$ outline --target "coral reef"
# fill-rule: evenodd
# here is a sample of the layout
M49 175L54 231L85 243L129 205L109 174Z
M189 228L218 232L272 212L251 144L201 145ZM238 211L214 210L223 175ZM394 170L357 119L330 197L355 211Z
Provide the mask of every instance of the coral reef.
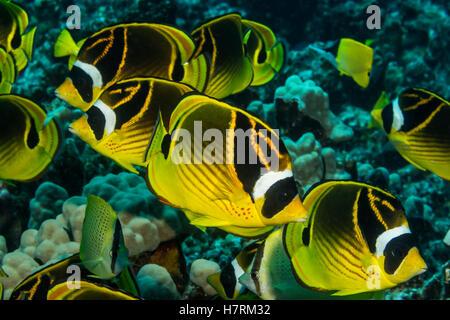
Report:
M330 147L322 148L320 143L315 138L313 133L305 133L295 142L288 138L284 139L284 142L292 159L292 164L294 176L296 180L302 187L304 191L308 190L310 186L324 179L333 179L337 180L350 178L350 174L343 169L338 169L337 166L335 151Z
M156 264L146 264L141 268L136 277L141 294L144 299L155 300L168 300L179 299L180 296L177 290L177 288L171 276L167 270L163 267Z
M216 262L203 259L197 259L192 263L190 271L190 280L195 284L201 287L207 295L213 295L217 293L215 289L207 282L207 277L212 274L220 272L220 266Z

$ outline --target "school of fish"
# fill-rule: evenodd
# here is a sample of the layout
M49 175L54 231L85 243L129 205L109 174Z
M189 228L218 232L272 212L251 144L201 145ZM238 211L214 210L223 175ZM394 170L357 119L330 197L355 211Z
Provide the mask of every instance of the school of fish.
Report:
M206 21L189 33L173 26L151 23L126 23L104 28L76 42L67 30L62 30L55 42L54 56L68 58L68 72L65 80L55 91L56 96L85 113L70 125L70 131L97 151L131 172L144 175L149 189L162 203L181 209L191 223L202 230L213 226L240 237L255 238L227 267L207 279L223 299L238 299L248 290L261 299L364 299L376 297L382 290L393 287L425 271L427 267L419 252L401 203L395 196L379 188L355 181L324 181L312 187L301 200L294 179L290 157L278 132L256 116L242 108L226 103L222 99L252 86L264 85L279 72L285 60L285 47L269 27L232 13ZM22 8L10 1L0 0L0 180L26 182L37 180L43 175L57 153L62 141L58 125L42 107L27 98L11 94L15 80L31 59L35 27L27 31L29 17ZM79 253L37 271L21 282L12 293L11 299L63 299L139 299L139 292L124 243L120 222L111 206L100 198L90 195L87 202ZM373 123L381 128L401 155L419 169L431 171L446 180L450 179L450 159L449 102L430 91L416 88L406 90L392 101L383 93L372 111ZM341 73L352 77L359 86L366 88L369 84L373 58L373 48L352 39L341 39L335 57L318 48ZM67 286L65 270L72 263L82 268L82 280L75 289ZM0 277L8 276L0 268Z

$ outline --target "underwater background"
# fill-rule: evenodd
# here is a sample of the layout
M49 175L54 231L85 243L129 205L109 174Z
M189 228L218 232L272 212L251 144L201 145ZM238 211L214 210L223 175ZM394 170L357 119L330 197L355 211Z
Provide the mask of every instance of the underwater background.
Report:
M428 266L427 272L382 293L384 298L397 300L426 299L445 300L450 296L450 183L430 172L417 169L398 153L381 130L369 127L371 110L384 89L392 99L406 88L415 87L427 89L445 98L450 96L449 76L450 64L448 52L450 39L449 2L444 0L350 1L315 0L305 1L217 1L183 0L49 1L45 0L17 1L29 15L29 26L37 26L34 42L33 58L14 84L12 92L32 99L54 115L61 129L63 140L60 150L45 174L37 181L10 186L0 181L0 263L4 264L6 255L16 252L16 273L5 287L5 294L37 268L61 255L77 252L81 226L77 212L83 209L88 194L94 194L106 200L122 218L125 241L138 273L140 265L155 264L165 269L149 268L143 296L149 299L208 299L214 291L205 281L205 276L222 268L245 246L247 240L214 228L203 232L189 224L183 213L158 201L149 191L144 179L123 169L112 160L92 150L88 144L69 132L69 124L81 116L81 112L55 97L54 91L64 80L67 74L67 60L53 57L53 47L70 14L66 12L67 7L76 4L81 10L81 28L70 31L75 40L79 40L106 26L127 22L152 22L174 25L186 30L192 30L206 19L236 11L244 17L268 25L285 45L286 56L283 68L265 86L251 87L224 100L252 111L274 128L278 128L292 158L294 173L301 194L322 178L358 180L388 190L400 199L405 209L410 228L417 238L419 249ZM341 76L334 66L310 47L326 48L342 38L350 38L363 42L371 38L374 58L369 87L361 88L349 77ZM381 29L368 29L366 8L374 3L381 8ZM58 233L55 221L71 221L72 235ZM308 114L302 104L309 104L320 116Z

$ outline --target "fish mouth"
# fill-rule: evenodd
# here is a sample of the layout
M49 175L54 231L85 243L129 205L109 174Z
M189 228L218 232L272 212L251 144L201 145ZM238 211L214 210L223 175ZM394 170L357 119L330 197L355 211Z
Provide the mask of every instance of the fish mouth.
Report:
M308 219L306 218L299 218L295 220L293 221L295 222L304 222Z

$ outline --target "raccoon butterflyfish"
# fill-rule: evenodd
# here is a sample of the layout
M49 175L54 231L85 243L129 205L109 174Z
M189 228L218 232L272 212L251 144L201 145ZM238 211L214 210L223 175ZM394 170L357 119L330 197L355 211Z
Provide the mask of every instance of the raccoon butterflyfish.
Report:
M36 26L26 33L25 34L28 24L28 15L19 5L7 0L0 0L0 47L3 47L7 53L11 53L14 57L15 64L19 72L23 70L32 56L32 51L34 35L36 30Z
M45 172L58 150L60 143L60 132L57 123L53 120L49 121L45 126L43 126L46 119L46 113L40 106L25 98L14 95L0 95L0 179L27 182L39 179Z
M15 287L10 297L10 300L46 300L48 290L54 285L63 281L65 285L69 275L68 271L72 270L70 266L78 266L80 263L79 254L75 254L39 269L26 278ZM80 277L83 279L86 275L86 269L80 269Z
M192 224L202 229L209 227L217 227L230 233L245 237L261 236L271 230L273 226L295 221L304 221L307 213L300 200L293 175L289 155L277 132L256 117L241 109L203 95L187 93L175 109L169 120L160 116L147 157L148 162L146 178L149 189L163 202L183 210Z
M7 53L4 49L0 47L0 94L7 94L11 92L12 86L15 80L15 67L13 57Z
M124 268L130 264L128 257L128 250L125 246L120 222L115 212L110 205L100 198L93 195L89 195L87 201L84 221L82 228L82 237L80 245L80 258L84 267L94 274L97 277L101 279L111 279L117 276Z
M386 134L389 140L400 154L408 161L421 170L428 170L446 180L450 180L450 109L449 102L435 94L423 89L412 88L404 91L395 99L390 103L385 102L383 105L376 105L371 113L376 122Z
M242 19L242 24L244 28L249 28L249 31L245 35L243 40L249 57L252 64L253 72L253 79L250 85L255 86L262 85L270 81L281 68L283 64L285 50L282 42L278 42L272 30L266 26L253 21Z
M102 29L76 45L68 32L61 33L55 46L54 55L59 56L69 55L76 56L67 78L56 90L56 95L73 106L86 112L100 96L102 92L118 81L136 77L158 77L169 80L185 83L202 90L207 79L206 62L204 57L199 57L192 59L195 47L191 37L177 28L159 24L138 23L122 24Z
M194 57L199 57L204 56L208 64L208 81L204 90L198 90L209 96L220 99L239 92L245 89L251 84L253 76L252 66L244 48L243 39L241 17L239 14L228 14L213 19L203 24L194 30L191 34L196 45Z
M373 57L373 48L352 39L342 38L339 45L336 60L338 69L341 73L352 77L357 84L364 88L368 86L370 78L369 75L372 69Z
M78 253L43 267L31 274L15 287L10 297L10 300L47 300L49 291L57 285L62 283L66 286L77 286L77 281L82 282L94 282L98 284L103 284L115 289L120 289L136 296L140 294L130 267L125 269L116 277L114 282L102 280L94 277L89 276L89 271L83 265Z
M326 300L335 299L350 299L354 300L375 298L374 294L370 292L366 292L347 296L333 296L328 293L309 289L302 286L298 283L292 269L289 257L283 245L283 229L279 228L274 231L258 246L250 264L244 273L240 275L239 280L242 286L249 290L261 298L267 300L301 300L322 299Z
M244 293L246 289L239 281L240 277L247 271L258 249L262 242L262 239L249 244L229 263L219 272L208 276L207 281L217 292L222 299L229 300L234 300Z
M292 223L285 226L283 232L283 242L290 259L297 280L302 287L325 292L340 296L382 290L393 287L425 271L427 267L416 246L406 218L404 210L399 200L384 190L366 184L350 181L328 181L311 188L302 202L308 210L308 219L306 223Z
M119 289L115 289L106 285L98 284L86 281L79 281L77 286L68 286L65 282L56 285L49 289L47 296L47 300L140 300L140 298Z
M87 112L88 113L71 124L70 131L76 134L98 152L112 159L125 168L137 174L138 172L132 165L145 166L145 156L160 110L165 115L169 115L185 93L194 90L186 85L166 80L153 78L134 78L118 82L106 90Z

